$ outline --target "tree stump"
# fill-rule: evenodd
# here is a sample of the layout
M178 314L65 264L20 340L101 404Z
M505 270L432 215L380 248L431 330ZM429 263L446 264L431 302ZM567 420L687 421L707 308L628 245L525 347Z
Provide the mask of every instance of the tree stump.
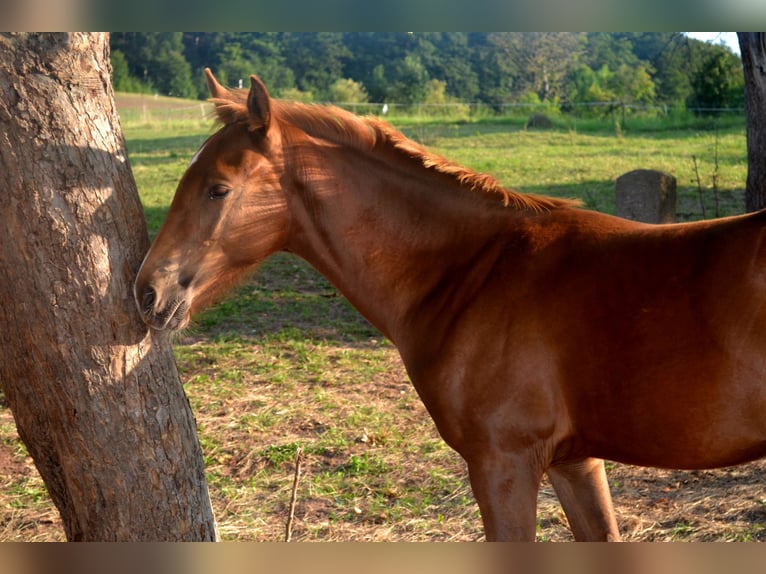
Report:
M552 121L549 117L544 114L538 113L531 116L527 122L526 127L528 129L551 129L555 126Z
M676 219L676 178L668 174L654 170L638 169L625 174L619 177L616 182L616 215L627 219L649 223L674 223Z

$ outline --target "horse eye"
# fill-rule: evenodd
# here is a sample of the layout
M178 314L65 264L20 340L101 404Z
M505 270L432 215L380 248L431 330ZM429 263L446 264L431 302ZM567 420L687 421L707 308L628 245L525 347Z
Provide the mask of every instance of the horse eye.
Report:
M208 193L209 199L221 199L225 197L232 189L228 187L220 184L219 185L215 185L209 189Z

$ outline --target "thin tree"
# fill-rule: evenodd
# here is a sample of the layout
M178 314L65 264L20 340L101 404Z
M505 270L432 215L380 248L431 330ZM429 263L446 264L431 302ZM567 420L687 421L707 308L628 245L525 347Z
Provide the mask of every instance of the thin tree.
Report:
M145 222L128 162L110 81L108 34L75 33L1 33L0 40L0 215L4 231L0 245L0 384L16 421L17 428L61 515L67 540L213 540L215 528L195 423L177 373L169 343L149 333L140 321L131 294L132 279L149 244Z
M737 32L743 65L748 159L748 173L746 187L746 211L755 211L766 207L766 32Z

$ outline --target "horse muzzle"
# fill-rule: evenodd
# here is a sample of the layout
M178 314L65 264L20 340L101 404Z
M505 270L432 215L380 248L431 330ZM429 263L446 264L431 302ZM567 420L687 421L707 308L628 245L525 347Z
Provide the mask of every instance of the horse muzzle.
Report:
M140 273L134 285L134 298L142 319L148 326L154 329L164 331L177 331L183 329L188 323L190 319L190 303L186 287L178 283L172 284L167 281L143 281Z

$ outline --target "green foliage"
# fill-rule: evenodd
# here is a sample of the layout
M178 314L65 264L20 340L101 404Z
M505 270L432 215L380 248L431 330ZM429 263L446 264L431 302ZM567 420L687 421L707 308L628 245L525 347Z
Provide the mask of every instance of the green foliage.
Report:
M165 95L184 98L192 98L196 96L196 91L191 79L191 70L189 65L180 52L168 49L161 52L155 61L156 77L158 77L157 86L157 90Z
M297 88L288 88L282 90L280 96L285 99L293 101L297 101L307 103L312 103L314 100L314 94L310 91L303 91Z
M429 104L443 104L449 102L446 93L446 82L436 79L430 79L426 86L426 94L424 99L424 103Z
M493 42L505 60L514 62L517 67L517 72L514 81L514 95L535 92L541 101L552 101L560 98L564 82L576 63L581 46L587 40L583 33L547 32L523 33L519 32L504 32L491 35Z
M650 105L655 101L655 86L646 65L640 64L632 67L622 63L615 72L613 76L612 85L617 98L622 102L627 103L634 103Z
M352 56L342 41L342 35L335 33L322 32L310 33L299 33L291 32L282 34L281 41L281 51L285 59L285 65L293 71L297 87L303 91L315 93L319 98L324 100L328 99L331 86L335 80L343 76L343 59Z
M191 67L185 57L182 33L125 33L111 35L111 49L120 51L127 62L130 75L139 80L141 84L162 95L188 98L197 97L197 92L191 78Z
M129 92L136 93L149 92L148 88L141 83L138 79L130 75L127 59L122 51L116 49L111 51L110 57L112 68L112 76L113 90L121 92Z
M526 92L520 96L520 103L524 104L524 110L529 115L557 116L561 114L560 102L557 97L551 100L542 101L537 93L533 92Z
M331 100L335 102L346 103L366 103L368 100L368 95L363 84L348 78L342 78L335 81L332 85L330 89Z
M310 94L315 101L386 102L410 106L417 104L482 103L500 112L506 104L521 102L535 94L541 103L573 109L582 108L581 116L602 114L604 108L587 111L583 104L615 101L634 106L740 107L742 100L742 75L738 57L727 48L693 40L678 32L579 33L551 32L450 33L213 32L207 33L112 33L114 84L119 91L153 91L162 95L207 98L207 90L201 69L209 66L225 85L247 87L249 76L254 73L263 79L273 95L281 97Z
M723 47L719 47L706 54L702 63L692 77L691 84L693 91L689 98L689 106L693 108L700 108L700 113L717 113L723 108L740 107L744 106L744 79L740 60Z
M425 67L417 56L407 55L404 59L396 63L394 67L389 89L387 90L386 99L393 102L405 104L415 104L424 101L428 90L429 74Z
M620 102L630 104L642 104L651 105L655 100L655 86L649 71L645 65L639 64L633 67L622 64L613 72L608 65L604 64L596 71L585 65L581 65L574 70L570 77L568 88L570 100L575 103L604 102Z
M224 46L222 53L222 62L217 71L218 75L218 80L224 85L243 87L249 86L247 80L254 70L253 61L249 58L245 57L245 52L239 43L234 42Z

